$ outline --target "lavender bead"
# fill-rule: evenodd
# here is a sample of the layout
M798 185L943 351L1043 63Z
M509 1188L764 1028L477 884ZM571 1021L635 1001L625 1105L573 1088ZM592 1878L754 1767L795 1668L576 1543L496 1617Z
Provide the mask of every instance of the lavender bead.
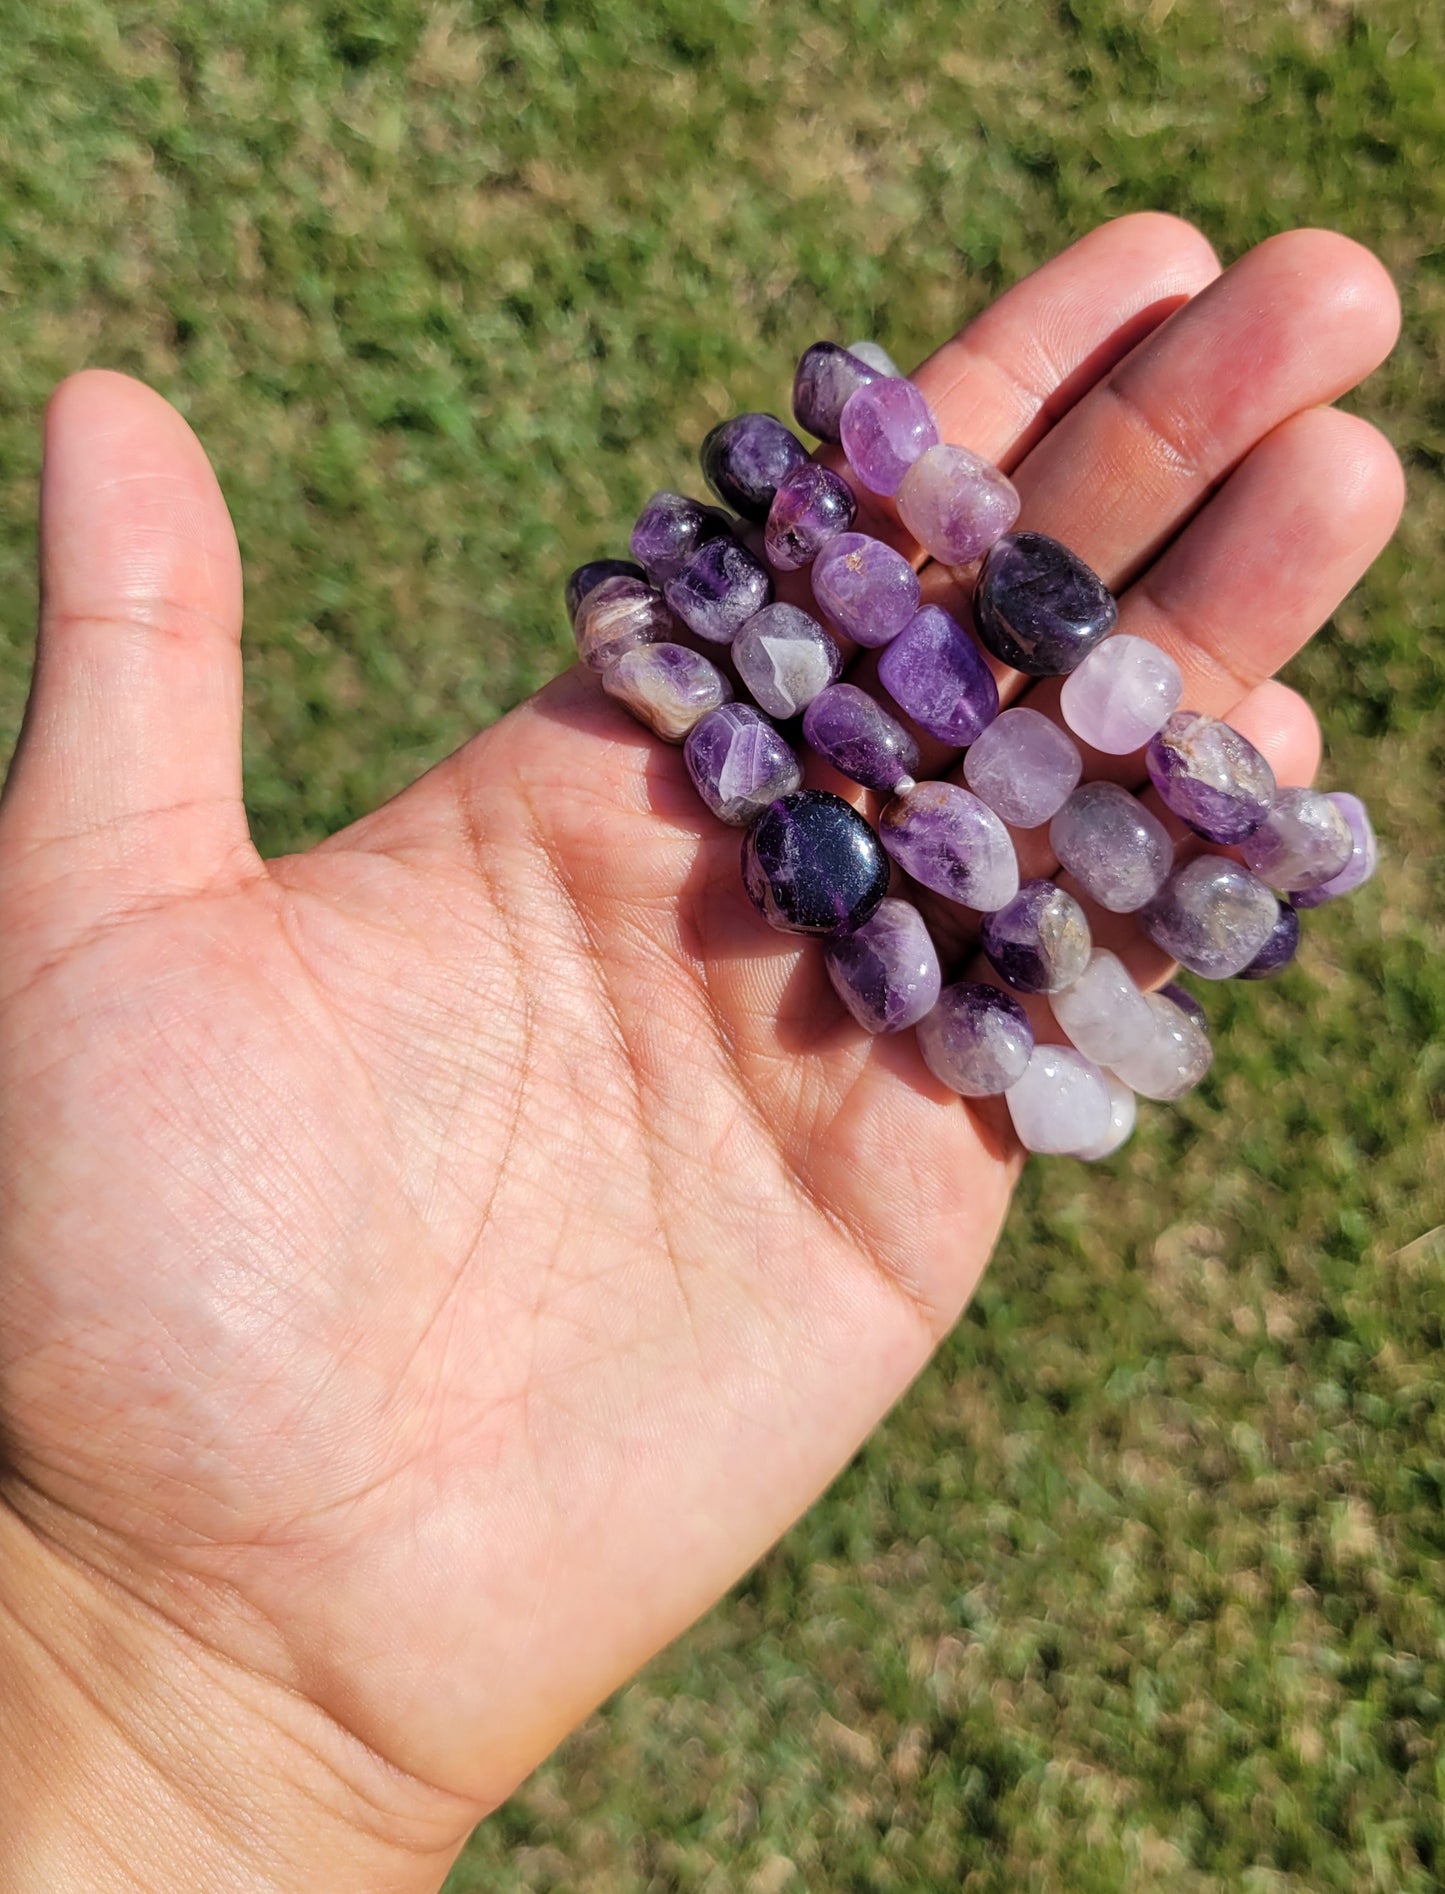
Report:
M582 595L574 622L574 635L580 657L591 669L602 672L631 649L672 639L678 634L676 622L663 597L640 577L616 576L603 579Z
M1094 899L1113 912L1131 912L1143 906L1162 887L1172 864L1174 846L1160 821L1120 785L1097 780L1080 786L1053 818L1048 832L1054 853Z
M909 467L940 439L935 418L924 396L911 381L899 378L881 378L856 390L845 403L840 418L840 438L850 465L861 484L874 494L895 495Z
M1021 1078L1009 1087L1005 1095L1015 1132L1023 1146L1034 1153L1071 1155L1097 1146L1107 1135L1112 1121L1111 1098L1107 1078L1097 1065L1069 1046L1037 1045Z
M791 472L777 488L767 520L765 546L769 562L777 571L797 570L811 563L825 545L851 527L858 511L854 492L839 475L811 460Z
M1289 901L1280 901L1278 916L1273 930L1260 951L1237 977L1252 980L1271 977L1279 972L1296 957L1300 940L1301 926L1298 914Z
M1087 965L1074 983L1051 996L1050 1004L1056 1020L1077 1050L1100 1065L1112 1065L1145 1047L1154 1033L1153 1019L1144 996L1117 957L1106 950L1094 950Z
M834 626L858 644L875 648L887 643L903 630L919 609L920 587L916 571L900 553L880 540L858 533L844 533L829 541L815 559L811 573L814 598Z
M1077 747L1067 733L1042 714L1025 706L1004 710L979 736L964 758L964 775L970 787L1009 825L1030 829L1050 819L1065 803L1080 781L1083 763Z
M897 508L903 523L929 555L950 565L967 565L980 558L1017 520L1021 501L1015 487L998 467L962 447L942 443L926 450L907 470L897 490Z
M887 897L872 916L853 932L829 941L825 949L825 963L832 985L858 1024L871 1033L895 1033L915 1024L933 1009L939 995L941 977L937 953L922 917L910 903Z
M703 656L685 647L665 642L636 648L625 653L602 674L603 690L620 701L639 720L668 742L681 743L696 723L709 712L732 698L732 688L720 671Z
M1016 1000L992 985L963 981L942 989L935 1007L918 1026L917 1041L924 1060L942 1084L966 1098L999 1095L1024 1075L1033 1047L1033 1033L1027 1016Z
M704 438L700 459L705 479L721 501L744 518L761 523L765 521L776 490L787 474L810 458L802 443L773 415L748 412L717 425Z
M1097 646L1065 680L1061 693L1061 711L1067 725L1081 740L1105 755L1126 755L1141 747L1162 728L1182 697L1183 682L1179 667L1169 655L1147 640L1118 633Z
M1102 1138L1070 1154L1090 1163L1111 1156L1128 1141L1135 1127L1137 1116L1137 1099L1132 1089L1113 1073L1106 1071L1104 1076L1109 1095L1110 1117L1108 1129Z
M1318 887L1343 870L1353 854L1354 838L1345 817L1327 795L1305 788L1292 787L1279 790L1272 806L1262 822L1241 845L1240 853L1252 871L1274 888L1286 892Z
M803 736L816 754L846 776L879 793L890 795L911 784L920 759L918 749L908 732L864 691L848 682L827 685L808 705L803 716Z
M680 573L703 543L731 533L729 521L720 510L673 491L663 490L654 493L641 511L631 533L631 550L654 583L660 586Z
M1275 778L1267 761L1243 736L1219 719L1188 710L1175 712L1148 744L1145 760L1150 780L1167 806L1197 833L1218 843L1239 843L1252 833L1268 814L1276 792Z
M1170 1102L1184 1095L1201 1081L1212 1063L1213 1051L1206 1033L1177 1007L1157 993L1145 996L1153 1030L1141 1048L1113 1062L1113 1072L1137 1093L1154 1101Z
M1069 894L1049 879L1037 879L1024 882L1013 900L984 918L979 936L982 949L999 975L1016 990L1030 994L1054 994L1071 985L1087 968L1092 948L1090 928L1081 905Z
M704 716L687 734L683 758L698 795L717 818L732 826L747 826L773 801L801 787L802 769L794 752L770 722L754 706L727 702Z
M1208 854L1197 857L1175 871L1139 916L1141 927L1160 949L1201 978L1230 979L1251 963L1270 937L1276 923L1278 903L1270 888L1229 858Z
M566 581L564 596L569 621L575 626L579 608L584 599L603 581L612 578L622 577L645 583L647 575L641 567L629 560L608 558L587 562L574 569Z
M810 346L799 360L793 386L793 412L799 425L819 439L836 444L840 439L839 423L843 405L856 389L880 378L880 372L850 350L822 340Z
M871 826L842 799L825 792L801 790L776 800L756 819L742 840L743 883L750 899L771 925L785 931L818 935L852 931L874 914L886 895L889 880L888 861Z
M1299 910L1311 909L1353 892L1371 878L1377 866L1378 846L1367 809L1360 799L1346 792L1329 792L1329 798L1343 816L1352 834L1352 853L1344 868L1326 882L1312 889L1294 893L1293 904Z
M849 353L876 371L880 376L902 378L903 372L888 352L875 341L865 339L849 343L846 348Z
M963 748L974 743L999 712L998 687L981 653L962 627L941 606L924 606L886 647L879 661L878 677L895 702L917 723L944 742Z
M817 621L799 608L779 602L759 611L748 621L734 642L732 656L740 677L759 705L771 715L785 719L802 711L842 670L842 655L836 643Z
M879 834L888 853L915 881L963 905L988 913L1007 904L1018 893L1018 866L1012 843L1000 819L971 792L945 782L924 782L896 796L882 809Z
M697 635L717 643L731 643L748 620L769 603L773 595L772 580L765 567L744 546L730 537L712 539L701 546L682 570L665 584L664 593L668 604L682 622Z
M1158 997L1168 1000L1172 1004L1197 1026L1200 1031L1207 1034L1208 1028L1207 1016L1202 1006L1194 995L1179 982L1169 982L1158 988Z
M1003 663L1034 676L1071 673L1117 625L1117 604L1102 580L1069 549L1047 535L1025 531L1000 538L987 556L974 596L974 619L981 643Z

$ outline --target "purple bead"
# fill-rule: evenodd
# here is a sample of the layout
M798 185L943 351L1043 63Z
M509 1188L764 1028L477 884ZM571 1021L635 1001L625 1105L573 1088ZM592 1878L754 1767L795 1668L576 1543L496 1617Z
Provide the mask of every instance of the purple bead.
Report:
M745 518L761 523L766 520L775 492L787 475L810 459L804 446L775 416L761 413L744 413L714 427L705 438L701 450L701 468L708 483L724 504Z
M783 931L820 935L853 931L875 912L888 892L888 861L870 824L840 798L821 791L800 790L774 801L755 821L742 840L743 883L750 899L771 925Z
M569 621L575 625L579 607L590 592L606 579L623 577L645 583L647 575L641 567L629 560L609 558L587 562L574 569L567 579L565 589L565 603Z
M1298 914L1289 902L1283 900L1279 905L1279 913L1272 932L1259 952L1237 977L1252 980L1270 977L1279 972L1295 958L1299 946L1301 926Z
M873 915L852 933L830 940L825 949L825 962L832 985L856 1021L869 1033L895 1033L917 1023L932 1009L939 995L941 976L936 950L920 913L908 902L888 897Z
M1036 677L1071 673L1114 628L1118 615L1116 602L1102 580L1069 549L1047 535L1025 531L1000 538L987 556L974 597L974 616L979 638L989 651L1007 665Z
M1016 1000L995 986L976 982L961 982L941 989L937 1004L919 1025L917 1037L920 1052L933 1074L943 1085L965 1097L997 1096L1018 1081L1026 1071L1035 1041L1027 1015Z
M975 741L964 759L964 774L970 788L1012 826L1030 829L1050 819L1065 803L1080 781L1083 763L1077 747L1068 734L1040 712L1021 706L1004 710Z
M639 720L665 740L681 744L696 722L733 696L731 686L719 670L704 657L686 647L667 642L638 647L625 653L602 674L603 690L621 702Z
M1344 817L1352 837L1352 852L1349 860L1341 871L1320 886L1293 894L1293 905L1300 910L1311 909L1353 892L1371 878L1377 866L1378 846L1367 809L1361 800L1348 792L1330 792L1329 798Z
M1108 755L1128 755L1142 747L1161 729L1180 702L1184 683L1176 661L1152 642L1126 634L1115 634L1096 647L1066 679L1061 689L1060 708L1067 726L1085 743Z
M654 583L661 586L681 572L698 548L706 542L731 533L727 517L717 509L675 492L663 490L654 493L639 515L631 535L631 550Z
M981 653L963 628L938 605L923 606L885 649L879 661L879 680L903 711L940 740L961 748L972 744L998 715L998 687Z
M777 488L768 517L764 544L769 562L778 571L792 571L808 565L829 541L848 530L856 517L857 504L852 490L839 475L811 460L791 472Z
M889 643L919 611L920 591L918 576L909 561L886 543L861 533L844 533L829 541L815 559L811 574L814 596L822 611L836 628L861 646L876 647Z
M1072 985L1087 967L1092 949L1091 932L1082 906L1069 894L1049 879L1035 879L1023 883L1014 899L983 919L979 936L983 951L999 975L1016 990L1030 994L1052 994Z
M1158 997L1169 1001L1206 1035L1208 1031L1207 1015L1196 997L1179 982L1169 982L1158 988Z
M1273 803L1277 787L1271 767L1255 747L1229 725L1203 713L1187 710L1175 712L1148 744L1144 758L1151 781L1166 805L1197 834L1219 843L1240 843L1261 824Z
M897 491L897 507L902 522L929 555L951 566L967 565L982 557L1017 520L1021 501L1015 487L998 467L962 447L941 443L926 450L907 471Z
M613 576L596 583L582 596L574 621L574 634L579 654L589 667L602 673L625 653L639 647L673 639L677 633L676 622L663 597L641 577Z
M1248 868L1280 892L1304 891L1327 882L1346 867L1353 853L1354 837L1343 814L1327 795L1305 788L1292 787L1279 790L1265 819L1242 844L1240 852Z
M1015 897L1019 885L1017 859L1009 835L997 816L972 793L949 783L929 781L896 795L883 809L880 819L880 837L889 854L914 880L958 903L985 912L1002 907Z
M1173 845L1162 823L1121 785L1098 779L1080 786L1053 818L1049 832L1051 846L1062 865L1075 876L1091 896L1113 912L1134 912L1155 895L1164 883L1173 861Z
M699 796L716 817L732 826L747 826L773 801L800 788L803 777L797 756L774 726L754 706L728 702L709 712L689 731L684 748L684 761Z
M733 643L733 661L743 682L760 706L773 717L788 718L800 713L842 670L842 655L838 645L818 622L800 608L778 602L753 615Z
M1277 923L1278 901L1270 889L1235 861L1208 853L1195 858L1176 870L1138 916L1142 928L1160 949L1188 969L1204 978L1227 979L1241 972L1263 949Z
M709 540L698 549L681 572L667 582L663 592L672 611L694 634L717 643L731 643L748 620L771 601L773 591L772 579L761 562L730 535Z
M840 438L850 465L862 485L874 494L895 495L910 466L928 449L938 444L940 438L935 418L924 396L910 380L881 378L856 390L846 401L840 417Z
M905 729L863 690L847 682L828 685L808 704L803 717L803 735L816 754L846 776L868 788L889 796L911 780L919 765L919 750Z
M880 378L880 372L840 345L822 340L810 346L799 360L793 386L793 412L799 425L819 439L836 444L840 439L839 421L843 407L852 392Z

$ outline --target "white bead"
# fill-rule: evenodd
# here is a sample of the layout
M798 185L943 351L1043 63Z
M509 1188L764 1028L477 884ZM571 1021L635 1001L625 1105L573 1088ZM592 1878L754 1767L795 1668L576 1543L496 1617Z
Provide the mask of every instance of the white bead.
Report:
M1107 1135L1111 1120L1111 1103L1106 1077L1099 1067L1071 1047L1036 1045L1023 1076L1004 1093L1017 1137L1027 1150L1042 1154L1069 1154L1098 1143Z
M1157 993L1145 996L1152 1023L1152 1033L1143 1048L1111 1062L1116 1075L1140 1095L1162 1102L1175 1100L1194 1088L1209 1070L1213 1055L1209 1038L1180 1008Z
M1096 948L1079 978L1069 987L1050 996L1050 1005L1057 1021L1079 1052L1099 1064L1117 1065L1120 1060L1144 1049L1155 1036L1155 1023L1145 998L1115 954Z
M1072 1154L1085 1161L1097 1161L1112 1155L1127 1142L1135 1127L1137 1115L1137 1102L1134 1092L1112 1072L1105 1072L1110 1100L1110 1122L1108 1131L1104 1138Z

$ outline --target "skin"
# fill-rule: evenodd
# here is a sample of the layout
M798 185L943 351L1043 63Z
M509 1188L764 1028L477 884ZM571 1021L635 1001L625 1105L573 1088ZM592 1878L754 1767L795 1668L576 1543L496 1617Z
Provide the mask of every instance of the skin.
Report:
M0 1788L0 1878L7 1887L436 1889L467 1833L597 1701L706 1608L807 1506L915 1375L968 1300L994 1243L1022 1159L998 1110L968 1108L932 1081L911 1040L866 1041L833 998L815 948L763 928L737 887L737 836L705 817L679 761L573 670L379 810L305 855L264 863L251 847L240 793L240 567L229 517L199 443L159 396L116 374L82 373L49 404L41 501L43 601L33 695L0 812L0 1679L10 1713ZM1102 227L1010 291L918 371L945 433L1013 470L1028 525L1063 537L1122 592L1123 627L1166 645L1186 671L1185 701L1236 721L1291 783L1310 779L1319 743L1308 707L1272 678L1359 578L1394 528L1403 495L1395 456L1370 426L1327 405L1373 370L1395 339L1398 305L1381 266L1342 236L1303 231L1272 239L1225 271L1187 224L1145 214Z

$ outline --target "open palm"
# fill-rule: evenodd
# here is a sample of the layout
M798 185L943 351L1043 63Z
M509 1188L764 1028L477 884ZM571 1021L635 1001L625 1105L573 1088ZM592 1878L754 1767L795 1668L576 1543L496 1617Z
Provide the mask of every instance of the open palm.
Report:
M679 757L630 724L585 672L569 673L358 825L303 856L263 864L249 842L240 791L239 561L225 508L197 442L160 398L116 375L69 381L51 406L43 496L43 620L32 703L0 817L0 1431L5 1519L80 1582L119 1590L171 1640L342 1735L427 1805L421 1879L595 1701L710 1603L804 1508L918 1370L967 1299L994 1243L1019 1160L1001 1122L942 1091L907 1041L866 1041L830 994L816 948L766 931L740 893L736 833L713 825L688 788ZM1186 703L1236 720L1295 782L1313 771L1317 736L1307 707L1270 677L1330 612L1392 531L1401 497L1394 456L1368 425L1325 406L1375 367L1394 339L1396 304L1380 266L1344 238L1302 232L1267 243L1223 275L1197 232L1152 215L1105 226L1013 290L918 372L945 433L1012 469L1027 525L1058 535L1122 590L1122 625L1170 647L1186 672Z

